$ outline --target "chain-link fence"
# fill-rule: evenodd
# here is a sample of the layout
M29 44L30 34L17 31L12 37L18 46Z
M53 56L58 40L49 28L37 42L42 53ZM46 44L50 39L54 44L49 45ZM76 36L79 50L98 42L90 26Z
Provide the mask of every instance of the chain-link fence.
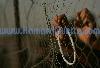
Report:
M64 41L64 45L66 46L59 46L63 43L59 44L61 41L56 40L55 36L51 34L41 35L23 34L25 35L16 34L18 35L0 35L0 68L99 68L100 66L100 48L99 44L100 38L99 40L99 35L100 34L96 35L96 40L92 42L96 45L91 46L93 45L91 44L86 44L81 40L79 39L77 35L71 35L72 36L70 39L70 34L67 38L68 40L69 41ZM74 27L74 21L78 12L85 8L88 8L93 15L95 19L97 27L98 29L99 27L99 20L100 22L99 16L100 18L99 13L100 9L99 8L99 0L0 0L0 28L19 28L23 30L25 28L29 29L30 28L46 28L51 29L51 22L54 16L64 14L68 19L70 27ZM74 64L69 65L65 60L66 60L69 62L73 62L74 58L75 60ZM76 47L73 50L72 46ZM94 37L91 39L95 39ZM75 50L75 54L74 56L74 52ZM62 53L61 51L62 49ZM63 57L62 55L63 53Z

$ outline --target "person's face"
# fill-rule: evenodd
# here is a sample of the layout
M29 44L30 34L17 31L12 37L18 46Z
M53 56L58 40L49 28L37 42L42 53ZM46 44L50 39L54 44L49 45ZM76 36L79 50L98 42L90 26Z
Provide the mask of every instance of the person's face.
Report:
M64 38L64 30L63 30L66 25L67 27L67 22L68 24L67 19L63 13L62 15L56 16L54 17L52 22L52 26L54 29L55 38L58 39L58 36L60 40L63 40Z

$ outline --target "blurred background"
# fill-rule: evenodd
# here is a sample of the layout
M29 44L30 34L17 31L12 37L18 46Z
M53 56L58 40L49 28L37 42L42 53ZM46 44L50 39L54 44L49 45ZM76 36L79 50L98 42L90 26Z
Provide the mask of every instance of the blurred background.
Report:
M97 25L97 27L100 27L100 22L99 24L100 18L100 0L0 0L0 28L48 28L49 25L50 27L50 22L53 16L55 16L57 14L67 14L65 15L69 18L68 19L75 17L75 15L76 13L84 8L88 8L93 14L95 17ZM49 36L47 35L0 35L0 68L32 68L30 67L36 64L45 57L46 57L50 50L48 46L49 44ZM38 67L41 68L45 68L45 66L43 67Z

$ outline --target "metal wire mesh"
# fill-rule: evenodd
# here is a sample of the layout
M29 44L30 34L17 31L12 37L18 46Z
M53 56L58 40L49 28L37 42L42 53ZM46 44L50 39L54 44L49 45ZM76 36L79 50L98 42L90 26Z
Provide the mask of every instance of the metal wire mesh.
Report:
M71 66L67 64L66 64L61 55L61 53L59 49L58 42L54 37L53 35L43 35L45 36L39 35L24 35L21 40L22 44L21 43L22 49L14 52L10 52L12 53L8 54L14 57L17 54L21 54L25 53L24 56L26 57L20 57L21 59L24 58L22 61L25 63L21 63L22 67L23 68L88 68L99 68L100 66L100 59L98 59L97 55L97 51L92 48L90 44L88 45L85 44L75 36L75 40L72 36L75 47L76 53L76 62L72 65ZM34 28L39 27L45 27L51 29L51 21L53 17L54 16L59 15L63 13L67 16L69 20L71 20L70 23L72 27L74 26L71 19L74 17L76 12L77 12L86 7L88 7L94 14L98 21L97 20L97 25L99 25L98 20L99 22L99 14L96 12L99 10L96 4L97 4L99 0L97 2L93 0L89 1L83 0L79 1L81 0L46 0L19 0L19 9L20 16L19 14L20 20L20 24L21 28L25 27L30 28L30 27ZM2 17L0 18L1 22L1 27L15 27L14 17L13 14L14 15L13 11L14 11L14 6L12 5L14 0L5 0L3 3L5 4L2 9L1 14ZM69 42L64 44L67 46L62 47L63 52L65 57L67 58L64 58L70 62L74 61L73 60L74 50L68 51L69 47L70 48L72 49L71 44L72 46L72 42L70 40ZM11 19L9 16L12 15L12 17ZM9 7L11 7L11 10L9 10ZM4 21L1 20L3 17ZM9 11L13 10L10 13ZM65 47L65 52L64 50ZM9 13L8 15L8 11ZM27 57L26 55L27 53ZM6 56L8 56L7 54ZM3 23L4 22L6 23ZM11 23L12 22L14 23ZM69 40L69 37L68 38Z

